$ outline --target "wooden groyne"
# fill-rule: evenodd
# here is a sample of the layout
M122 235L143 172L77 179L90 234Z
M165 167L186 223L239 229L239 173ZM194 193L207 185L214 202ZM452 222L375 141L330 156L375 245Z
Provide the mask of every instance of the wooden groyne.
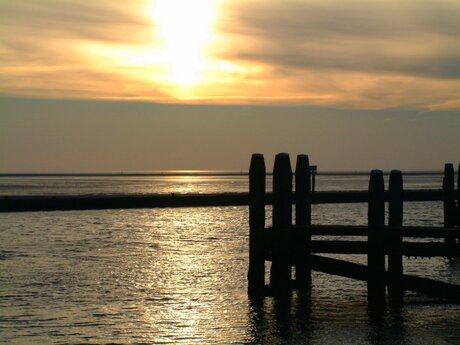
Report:
M198 207L233 206L243 206L248 205L249 193L231 193L209 194L185 194L173 193L171 194L123 195L75 195L53 196L16 196L0 197L0 212L16 212L49 211L87 210L118 209L155 208Z
M249 206L249 256L248 293L251 298L267 295L286 295L294 288L305 291L310 287L312 270L367 281L369 298L376 305L384 303L387 289L392 298L398 298L407 290L456 301L460 301L460 287L419 277L410 276L403 273L403 256L426 257L439 256L453 258L460 256L460 180L455 189L455 172L452 164L445 165L442 189L434 190L404 190L402 172L394 170L390 173L389 189L385 191L382 171L375 170L370 173L369 189L365 191L349 191L337 192L314 191L314 174L307 155L297 155L296 168L293 174L288 154L277 154L273 171L273 188L271 193L266 192L266 171L264 157L255 153L250 161L249 193L114 195L18 196L0 196L0 212L11 212L118 209L182 207ZM314 225L311 221L312 204L368 203L368 226ZM403 208L406 201L443 201L444 227L403 227ZM321 256L317 254L340 254L367 255L367 266ZM266 205L272 205L272 226L266 227ZM265 284L265 264L271 261L269 284ZM388 207L388 221L385 220L385 207ZM414 237L418 241L411 242Z
M127 209L142 208L207 207L232 206L249 206L250 202L249 193L241 193L186 194L175 193L167 194L155 194L135 195L131 194L117 195L70 195L48 196L0 196L0 212L58 211L75 210ZM368 202L368 191L317 191L311 195L311 204L346 203L357 203ZM443 191L439 190L414 190L404 191L404 200L409 201L443 201ZM263 202L267 205L273 205L273 193L266 193ZM389 193L385 192L385 201L389 200Z
M288 154L278 154L275 159L273 172L272 215L272 226L265 227L266 179L264 157L260 154L253 154L250 167L249 200L249 251L248 294L251 299L266 295L287 296L293 288L309 290L313 270L360 280L367 282L370 305L384 305L386 298L386 287L391 297L399 300L405 290L421 293L434 297L460 301L460 286L403 274L403 256L429 257L440 256L453 258L460 256L459 181L455 190L453 165L446 163L443 187L440 197L444 205L444 227L403 227L403 202L417 200L422 194L417 195L403 189L403 177L400 171L395 170L390 173L389 190L385 192L383 172L379 170L371 170L368 192L343 194L340 198L321 200L325 202L366 202L368 206L368 226L316 225L311 224L311 205L320 200L312 191L308 155L298 155L296 163L296 171L292 172ZM317 255L323 253L340 254L367 255L367 266ZM427 200L439 199L437 193L429 190L423 197ZM265 282L265 262L271 262L268 285ZM385 206L388 205L388 221L385 220ZM293 191L293 176L295 176L295 190ZM355 237L365 238L358 242ZM386 256L389 262L386 268ZM407 241L414 238L418 241ZM321 235L321 240L315 238Z

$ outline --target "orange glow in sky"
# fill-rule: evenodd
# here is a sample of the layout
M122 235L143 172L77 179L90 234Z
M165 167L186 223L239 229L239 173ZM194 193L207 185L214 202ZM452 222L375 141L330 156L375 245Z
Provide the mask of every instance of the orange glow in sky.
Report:
M161 54L164 58L164 63L167 70L168 79L172 84L180 86L188 86L196 84L202 81L207 58L206 53L206 46L212 38L213 23L215 16L216 9L214 0L185 1L177 0L160 0L153 3L152 18L154 24L158 26L159 35L160 35Z
M184 170L199 169L245 170L250 153L260 152L272 157L279 152L308 153L321 169L353 170L383 168L437 169L459 155L460 83L460 0L454 0L172 0L20 0L0 1L0 171L12 172Z
M0 54L1 72L0 95L51 98L116 99L143 100L172 103L213 103L287 105L363 109L382 109L405 107L429 110L460 109L460 82L458 64L460 57L460 36L451 34L459 30L460 2L455 0L418 2L409 0L395 1L379 0L367 3L352 0L345 6L338 0L253 0L134 0L129 2L102 0L94 2L79 0L60 2L49 0L39 0L32 2L0 2Z

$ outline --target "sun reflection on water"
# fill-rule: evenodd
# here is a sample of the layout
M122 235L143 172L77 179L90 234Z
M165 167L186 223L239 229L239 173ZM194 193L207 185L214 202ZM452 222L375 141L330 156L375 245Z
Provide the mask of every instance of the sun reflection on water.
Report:
M344 343L372 345L379 344L458 343L460 307L448 304L424 302L409 302L401 312L392 313L390 309L376 326L368 315L366 283L314 272L311 302L294 297L286 309L272 298L266 297L261 306L255 306L247 299L248 233L248 207L197 208L138 209L58 212L31 212L18 215L5 213L0 215L0 284L2 296L0 303L1 337L5 343L24 344L47 344L59 338L62 343L125 344L139 343L190 344L340 344ZM405 272L460 283L460 265L454 265L442 257L428 261L404 260ZM313 209L313 219L319 223L350 223L367 219L365 209L350 205L338 206L316 205ZM408 203L405 209L407 225L433 225L433 219L442 219L442 203ZM201 190L206 191L215 187L216 180L206 176L166 176L142 179L142 184L127 185L136 190L155 188L169 178L175 186L202 184ZM232 182L221 176L218 181L226 192ZM244 186L246 178L231 177L237 185ZM100 184L99 180L92 180L87 189ZM271 208L267 206L267 225L270 221ZM120 185L120 180L112 180L109 186Z
M177 193L202 193L203 191L203 186L202 184L205 179L205 177L200 176L184 175L186 176L172 176L171 179L173 183L177 186Z
M222 208L218 211L206 208L191 208L185 209L154 211L145 212L139 220L139 226L146 226L136 243L158 243L158 248L146 247L131 259L138 261L148 256L150 260L140 264L141 269L137 273L138 287L144 291L146 298L138 321L148 326L153 334L162 334L153 338L156 342L198 344L207 343L226 343L233 335L240 340L247 331L247 320L241 317L246 311L245 280L233 279L246 273L246 233L240 231L243 216L234 218L235 212L248 212L244 209Z

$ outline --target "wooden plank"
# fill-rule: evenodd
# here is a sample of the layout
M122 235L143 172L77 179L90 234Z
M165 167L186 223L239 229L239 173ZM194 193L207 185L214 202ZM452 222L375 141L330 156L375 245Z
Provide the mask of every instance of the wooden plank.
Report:
M460 257L460 252L457 248L446 245L444 242L403 242L401 249L401 255L409 257L422 257L426 258L437 257ZM337 240L320 240L312 239L310 246L311 253L322 254L345 254L366 255L369 253L367 241ZM273 248L277 238L273 231L267 231L264 235L264 241L265 245L264 254L265 260L272 261ZM392 253L393 249L391 244L384 244L383 253L388 255ZM292 244L302 240L295 232L291 237L290 243ZM292 251L288 257L297 257L298 254Z
M407 238L443 238L447 236L456 236L460 235L460 228L456 227L433 227L411 226L397 227L384 227L385 231L385 237L387 238L390 231L400 236ZM346 237L347 236L368 236L368 226L340 225L312 225L310 226L294 226L292 230L301 232L304 231L308 231L311 235L318 236Z
M347 203L367 203L369 199L368 191L317 191L312 196L312 204ZM439 189L428 189L424 190L405 190L403 194L403 200L406 201L418 202L431 201L442 201L442 191ZM388 201L390 196L389 192L385 192L384 195L385 201Z
M447 236L456 236L460 235L460 228L454 227L431 227L409 226L399 228L399 229L395 227L393 231L400 232L404 238L443 238Z
M424 278L403 274L401 279L402 281L402 289L426 295L430 297L444 299L455 302L460 302L460 286ZM367 266L348 262L341 260L314 255L311 255L311 264L313 270L335 275L362 281L368 281L368 271ZM389 277L389 273L385 271L384 276L385 284L388 285Z
M368 281L368 268L364 265L347 262L342 260L315 255L311 255L310 259L311 261L311 266L313 270L335 275L349 278L364 281Z
M460 252L455 248L448 246L442 242L436 242L432 243L426 242L418 242L406 243L408 242L402 244L401 249L401 255L405 256L414 257L460 257ZM344 241L322 240L312 240L311 245L311 253L318 253L341 254L368 254L369 248L367 242L361 241ZM384 249L384 254L391 254L393 250L392 245L386 245Z
M289 231L284 232L288 234L292 255L299 255L295 253L296 244L310 238L310 233L314 235L311 241L311 252L320 253L355 254L368 254L367 244L364 240L367 231L367 227L359 226L317 226L313 225L306 227L294 227ZM460 248L447 246L444 242L412 242L404 241L401 246L401 254L407 256L422 256L426 257L435 256L447 256L458 257L460 254ZM422 227L389 227L389 229L408 238L414 238L430 240L435 239L443 239L446 235L457 236L460 234L460 228L456 227L450 228L445 228L441 227L426 229ZM270 252L276 241L273 228L266 228L263 232L263 240L266 251ZM391 241L391 236L386 230L383 245L384 254L392 254L394 250L394 245ZM358 237L363 237L363 241L354 240ZM340 239L334 240L339 237Z
M403 285L403 289L405 290L423 294L429 297L444 299L454 302L459 303L460 301L460 286L447 283L439 281L435 281L430 279L407 275L403 275L402 283Z
M344 254L369 254L369 246L367 241L345 241L323 240L311 240L311 252L314 253Z
M421 243L413 242L415 243L402 243L402 251L403 255L411 257L460 257L460 251L457 246L452 246L448 244L443 242Z

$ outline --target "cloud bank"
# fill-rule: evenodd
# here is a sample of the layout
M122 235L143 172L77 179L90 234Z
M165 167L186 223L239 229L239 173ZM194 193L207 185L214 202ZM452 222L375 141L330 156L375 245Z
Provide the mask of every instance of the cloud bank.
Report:
M249 0L217 0L219 11L213 38L206 53L214 64L206 80L195 88L196 102L209 103L217 102L309 105L342 108L378 109L399 107L429 109L460 109L460 2L453 0L348 1L318 0ZM110 98L139 98L157 100L179 101L172 90L157 81L162 70L153 62L142 63L148 55L158 49L159 39L155 23L147 12L156 3L145 0L125 1L38 0L0 1L0 59L2 64L0 94L49 97Z
M411 106L432 107L458 103L460 87L460 3L456 1L355 1L253 1L228 4L228 18L220 26L234 41L233 48L222 51L223 59L266 66L266 81L282 80L289 83L284 87L298 90L315 90L322 94L331 94L332 98L325 101L374 107Z

